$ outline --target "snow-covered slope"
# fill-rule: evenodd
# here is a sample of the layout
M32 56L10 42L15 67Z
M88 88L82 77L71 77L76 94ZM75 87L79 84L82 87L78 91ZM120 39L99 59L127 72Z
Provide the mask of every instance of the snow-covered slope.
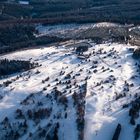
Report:
M131 103L131 101L135 99L135 94L139 92L139 82L138 62L132 58L131 46L122 44L106 44L96 45L90 42L92 46L84 55L89 57L81 60L74 51L64 46L54 46L46 48L33 49L17 52L2 56L1 59L6 58L10 59L27 60L38 62L41 66L32 70L22 73L15 74L0 80L0 93L1 97L0 104L0 122L4 122L0 126L0 139L6 140L5 137L13 130L21 135L12 139L27 140L44 139L47 135L57 133L60 140L75 140L79 139L82 140L83 134L85 140L111 140L116 127L119 122L122 126L122 130L120 136L120 140L133 140L134 136L133 132L135 127L130 124L130 117L128 116L129 108L123 108L124 105ZM2 83L10 79L13 83L6 86ZM85 125L80 122L83 121L85 117ZM3 119L8 116L8 124L6 119ZM34 112L41 110L38 114ZM32 111L32 115L30 117L30 111ZM40 114L44 114L42 116L40 119ZM22 123L27 125L21 126ZM137 123L140 119L136 119Z
M97 72L92 74L92 76L88 81L88 91L86 99L86 114L85 139L92 140L92 139L97 140L102 140L106 139L107 140L112 138L116 127L119 122L122 126L122 132L119 140L133 140L134 138L134 127L130 125L129 120L130 122L130 117L128 116L129 112L127 107L127 109L122 109L124 105L129 104L133 100L136 93L139 93L139 75L137 71L136 61L132 59L132 55L131 51L128 51L128 46L115 44L110 46L106 45L101 45L97 47L98 50L102 50L100 54L96 54L96 58L98 58ZM104 53L105 51L109 53Z

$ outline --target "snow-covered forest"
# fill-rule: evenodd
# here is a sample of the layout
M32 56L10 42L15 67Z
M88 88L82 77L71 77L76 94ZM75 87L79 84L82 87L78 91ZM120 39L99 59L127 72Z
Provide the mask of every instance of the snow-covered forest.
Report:
M133 51L135 47L130 45L115 43L96 44L90 40L82 40L81 42L88 43L90 47L85 52L77 53L77 49L68 46L69 42L64 42L62 45L46 47L15 52L1 56L1 62L8 58L7 62L15 62L11 60L15 60L19 63L22 62L38 63L37 67L24 71L19 71L0 80L0 139L5 140L58 140L56 139L63 140L102 140L106 139L113 140L113 134L117 138L119 134L119 140L131 140L139 138L139 88L140 90L139 82L140 72L139 70L140 66L139 61L133 58ZM115 135L115 129L117 131Z

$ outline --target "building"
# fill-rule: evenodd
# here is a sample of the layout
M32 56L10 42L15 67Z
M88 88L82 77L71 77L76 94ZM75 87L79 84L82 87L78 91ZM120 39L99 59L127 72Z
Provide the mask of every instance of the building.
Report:
M19 3L20 4L25 5L29 5L29 0L20 0Z

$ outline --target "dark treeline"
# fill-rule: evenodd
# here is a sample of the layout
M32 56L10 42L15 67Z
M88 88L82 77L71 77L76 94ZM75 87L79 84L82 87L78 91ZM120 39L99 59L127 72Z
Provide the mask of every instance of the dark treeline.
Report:
M119 140L119 136L121 131L121 124L118 124L114 134L112 140Z
M138 59L140 58L140 49L139 48L135 50L133 54L133 58Z
M35 38L33 35L34 31L35 33L35 28L32 26L21 26L20 25L11 27L10 26L6 28L1 28L0 31L0 40L1 44L5 45L6 46L12 45L13 43L17 42L21 42L30 40Z
M0 60L0 77L3 76L9 75L14 73L23 71L28 70L37 66L39 64L35 63L30 63L30 61L24 61L18 60L14 60L2 59L4 60Z
M125 0L125 3L120 0L114 1L116 0L79 0L70 1L66 0L57 0L53 1L43 0L29 0L31 4L24 6L26 5L23 5L19 4L17 0L13 0L8 3L4 3L8 0L1 0L0 3L0 8L3 9L0 18L2 20L14 19L23 17L23 18L27 19L28 18L45 18L53 20L53 23L64 23L79 22L77 23L86 22L100 22L104 21L111 22L116 22L125 24L126 23L130 23L139 24L140 16L140 1L138 0Z
M21 25L17 25L13 27L8 26L10 27L4 28L0 28L0 54L1 54L14 51L23 49L24 48L28 48L34 46L45 45L51 43L62 41L65 41L65 39L57 37L53 36L55 37L46 36L38 37L36 38L33 34L37 32L34 26L27 26Z

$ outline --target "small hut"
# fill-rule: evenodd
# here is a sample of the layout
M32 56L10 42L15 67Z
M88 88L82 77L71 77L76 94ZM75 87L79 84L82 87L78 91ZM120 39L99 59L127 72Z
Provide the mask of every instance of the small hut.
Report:
M73 48L73 50L75 50L77 54L84 54L82 53L88 51L88 47L89 48L93 46L87 42L80 42L78 43L74 43L67 46L65 47L69 48Z

